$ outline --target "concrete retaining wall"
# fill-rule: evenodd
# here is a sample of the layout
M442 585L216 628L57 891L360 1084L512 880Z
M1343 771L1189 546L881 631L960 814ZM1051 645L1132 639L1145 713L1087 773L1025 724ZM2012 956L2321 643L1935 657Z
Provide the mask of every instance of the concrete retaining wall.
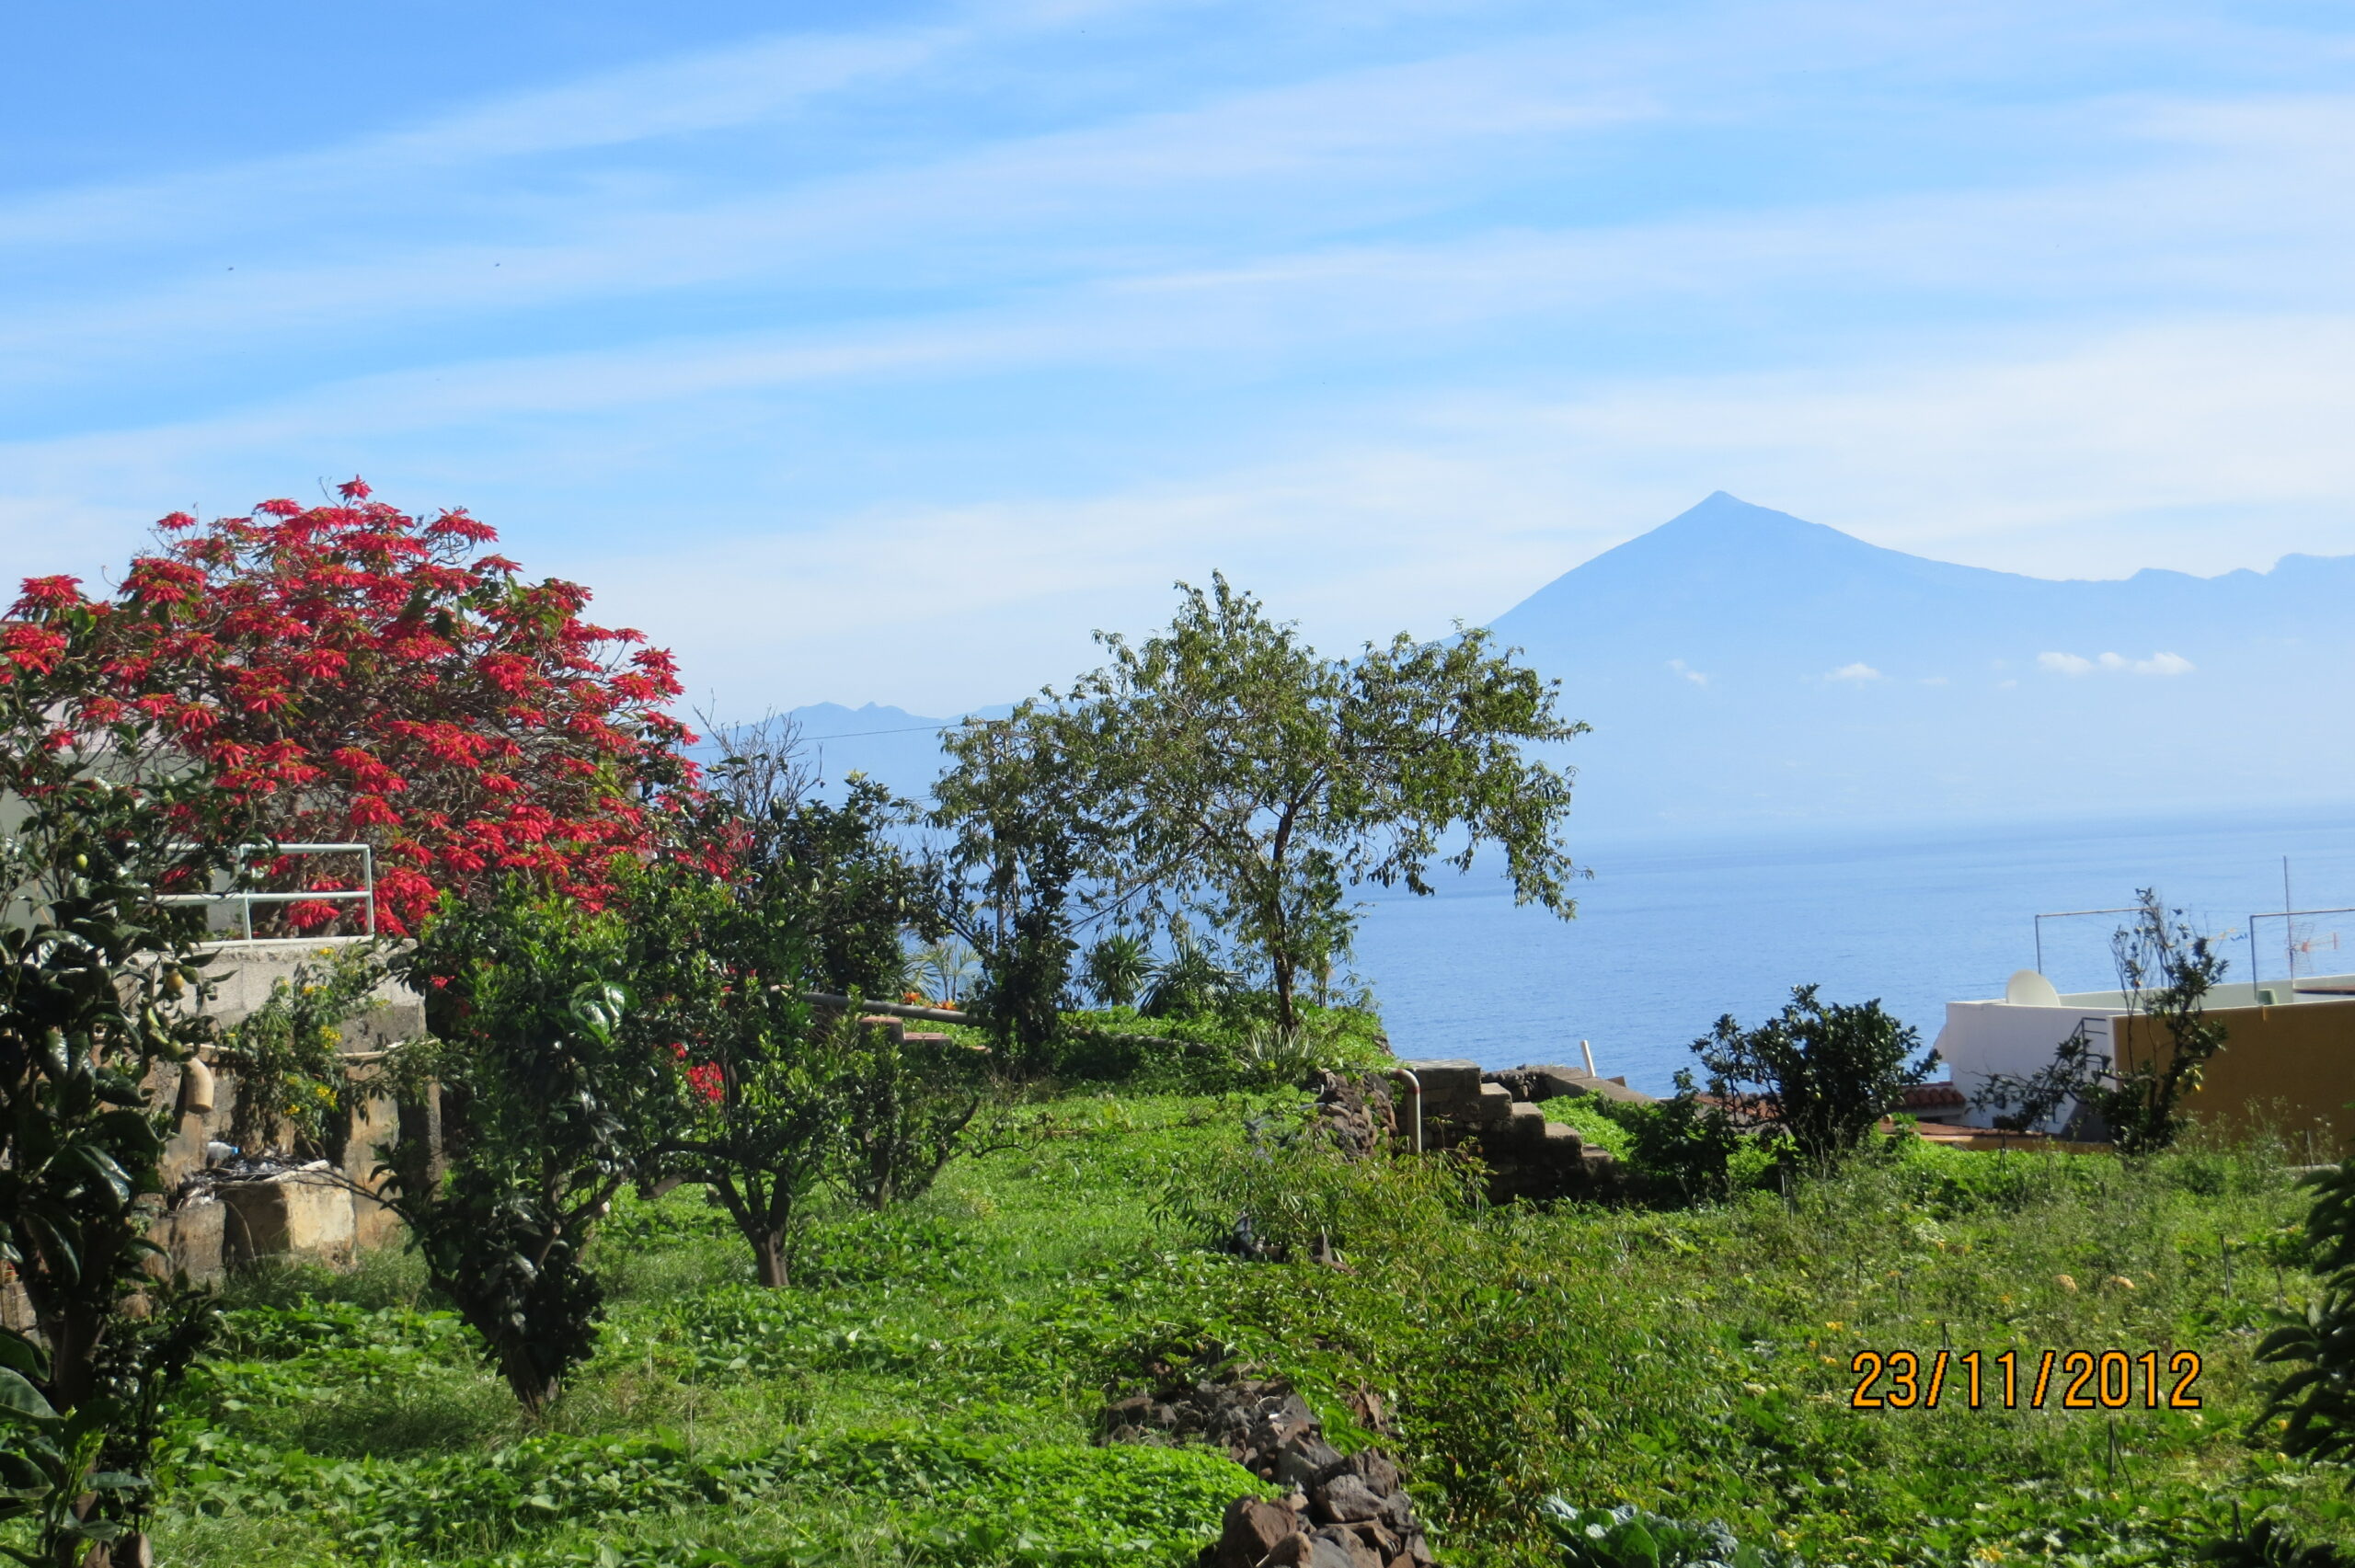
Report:
M177 1266L194 1278L215 1277L225 1268L265 1258L291 1257L344 1267L361 1252L398 1238L398 1221L380 1205L351 1188L372 1186L379 1149L401 1137L400 1108L389 1095L361 1096L353 1107L341 1159L330 1167L248 1181L208 1179L207 1144L225 1140L236 1112L239 1086L234 1068L216 1064L213 1110L203 1115L181 1114L165 1151L162 1174L170 1201L149 1232ZM220 944L210 969L219 987L208 1011L226 1030L267 1001L275 984L360 938ZM380 1005L343 1026L340 1048L347 1054L378 1051L425 1034L423 1002L413 990L388 981L374 993ZM180 1104L183 1069L166 1064L150 1080L157 1104ZM430 1130L435 1119L429 1104L411 1126Z

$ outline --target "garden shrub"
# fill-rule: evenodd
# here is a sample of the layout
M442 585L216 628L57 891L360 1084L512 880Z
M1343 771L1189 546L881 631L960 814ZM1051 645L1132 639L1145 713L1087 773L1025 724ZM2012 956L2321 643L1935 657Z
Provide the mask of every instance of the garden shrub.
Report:
M848 1192L867 1208L879 1209L923 1196L958 1150L963 1134L983 1101L975 1053L958 1047L907 1040L898 1029L857 1025L853 1020L838 1044L843 1181Z
M73 1564L98 1544L120 1539L133 1551L146 1514L158 1399L183 1372L213 1322L205 1297L141 1272L153 1249L142 1234L163 1193L161 1168L170 1109L153 1101L151 1072L187 1059L215 1034L202 1008L208 965L200 910L162 901L224 875L247 819L248 803L176 753L158 715L107 700L92 647L108 633L109 612L83 601L72 578L32 578L0 628L0 1261L31 1322L0 1332L0 1520L24 1520L30 1562Z
M1695 1093L1690 1073L1679 1071L1677 1095L1652 1104L1622 1104L1614 1116L1626 1131L1626 1165L1641 1192L1651 1197L1681 1204L1722 1199L1733 1191L1733 1158L1747 1140L1722 1107L1703 1103Z
M1152 1019L1128 1007L1066 1013L1050 1070L1057 1080L1169 1092L1212 1093L1246 1089L1297 1086L1312 1067L1377 1070L1394 1062L1377 1015L1361 1008L1300 1006L1300 1027L1287 1032L1273 1023L1269 999L1247 997L1228 1011Z
M1918 1061L1908 1060L1920 1045L1918 1032L1885 1013L1877 1000L1859 1004L1822 1003L1815 985L1798 986L1778 1017L1746 1030L1729 1013L1692 1047L1706 1073L1709 1093L1738 1115L1763 1123L1774 1138L1787 1142L1800 1163L1822 1171L1859 1149L1881 1117L1901 1107L1906 1087L1922 1082L1937 1059L1934 1051Z
M643 1170L647 1141L666 1125L661 1109L675 1098L673 1062L625 1036L619 1027L629 996L612 978L626 971L626 923L616 916L588 914L514 880L488 906L445 903L403 966L425 996L435 1040L399 1053L400 1071L413 1082L431 1078L442 1086L448 1172L436 1172L426 1150L403 1142L385 1171L387 1201L404 1220L436 1288L452 1300L526 1410L539 1412L555 1397L563 1376L592 1355L603 1293L581 1255L616 1191Z
M2317 1292L2302 1314L2287 1315L2257 1348L2259 1361L2291 1368L2270 1392L2266 1410L2268 1425L2279 1419L2279 1442L2285 1452L2302 1458L2343 1463L2355 1459L2355 1158L2305 1177L2315 1195L2305 1221L2303 1238L2308 1265L2317 1276ZM2355 1489L2355 1471L2350 1471L2347 1484Z
M1266 1116L1249 1120L1242 1145L1215 1148L1184 1160L1163 1185L1155 1211L1165 1222L1196 1241L1253 1257L1281 1259L1323 1257L1364 1239L1400 1236L1430 1227L1448 1225L1478 1205L1480 1172L1476 1161L1453 1156L1351 1158L1334 1147L1309 1119L1285 1126Z

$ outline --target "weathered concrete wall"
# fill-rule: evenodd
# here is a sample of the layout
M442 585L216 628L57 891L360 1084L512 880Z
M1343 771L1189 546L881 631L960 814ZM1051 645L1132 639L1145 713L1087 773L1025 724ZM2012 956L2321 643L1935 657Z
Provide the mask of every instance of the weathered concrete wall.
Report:
M338 950L360 944L362 938L313 939L222 944L206 950L215 956L208 969L219 992L209 1010L224 1027L250 1014L265 1002L276 982L291 979L300 965L324 963ZM386 1044L421 1035L424 1031L423 1001L410 989L387 979L373 994L382 1005L347 1028L344 1048L349 1051L380 1049Z
M201 1279L258 1258L288 1256L343 1266L360 1252L396 1238L399 1224L386 1208L351 1188L373 1186L379 1149L400 1136L399 1107L388 1094L362 1095L354 1104L341 1158L324 1171L293 1171L265 1180L198 1179L209 1176L208 1143L226 1141L240 1089L234 1067L215 1061L213 1109L202 1115L181 1113L167 1146L162 1173L169 1201L150 1232L176 1266ZM207 1011L225 1028L251 1014L304 963L318 963L355 938L222 944L211 969L219 988ZM340 1047L345 1054L373 1053L424 1034L423 1004L416 993L388 980L374 992L379 1005L343 1026ZM157 1104L182 1106L182 1068L168 1064L150 1081ZM356 1068L362 1086L373 1075L371 1067Z

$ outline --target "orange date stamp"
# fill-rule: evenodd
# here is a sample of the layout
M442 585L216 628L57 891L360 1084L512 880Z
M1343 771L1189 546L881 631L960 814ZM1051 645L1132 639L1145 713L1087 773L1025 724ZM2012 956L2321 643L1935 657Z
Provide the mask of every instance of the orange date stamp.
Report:
M1925 1356L1906 1350L1857 1352L1850 1368L1858 1379L1847 1402L1853 1410L1936 1409L1943 1398L1971 1409L2044 1409L2055 1393L2054 1408L2072 1411L2120 1410L2138 1404L2144 1409L2199 1410L2202 1404L2194 1388L2203 1368L2199 1352L2187 1349L2165 1354L2154 1350L2132 1355L2120 1349L2047 1351L2028 1361L2015 1350L1991 1356L1942 1349Z

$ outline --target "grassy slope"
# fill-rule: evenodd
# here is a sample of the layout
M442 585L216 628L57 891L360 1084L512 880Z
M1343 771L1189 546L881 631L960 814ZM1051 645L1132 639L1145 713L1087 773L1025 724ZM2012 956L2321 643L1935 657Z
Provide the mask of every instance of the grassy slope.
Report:
M2284 1503L2311 1535L2347 1528L2337 1481L2269 1458L2240 1440L2257 1398L2247 1356L2276 1282L2254 1249L2223 1295L2219 1237L2257 1249L2302 1210L2263 1160L2186 1155L2134 1175L2108 1160L2053 1161L1919 1150L1807 1192L1795 1210L1766 1196L1698 1213L1449 1213L1429 1191L1363 1173L1346 1270L1226 1259L1156 1214L1155 1196L1174 1167L1236 1148L1245 1114L1297 1098L1072 1095L1053 1104L1049 1132L951 1168L936 1193L899 1215L833 1219L792 1291L759 1292L734 1233L691 1193L618 1211L600 1246L613 1297L606 1342L545 1429L528 1432L454 1323L422 1308L406 1259L379 1258L355 1276L288 1276L245 1285L232 1345L190 1392L158 1538L164 1561L211 1564L684 1562L704 1549L740 1562L1179 1561L1212 1532L1219 1503L1253 1483L1221 1458L1088 1446L1105 1391L1161 1355L1222 1342L1293 1373L1346 1437L1345 1387L1372 1388L1399 1411L1401 1451L1449 1562L1541 1561L1528 1510L1546 1492L1728 1520L1827 1562L2182 1562L2181 1538L2231 1499ZM2208 1359L2202 1412L2018 1413L1847 1411L1848 1359L1860 1347L1934 1350L1947 1337L1959 1348L2199 1348ZM2112 1481L2107 1449L2114 1419L2125 1464Z

